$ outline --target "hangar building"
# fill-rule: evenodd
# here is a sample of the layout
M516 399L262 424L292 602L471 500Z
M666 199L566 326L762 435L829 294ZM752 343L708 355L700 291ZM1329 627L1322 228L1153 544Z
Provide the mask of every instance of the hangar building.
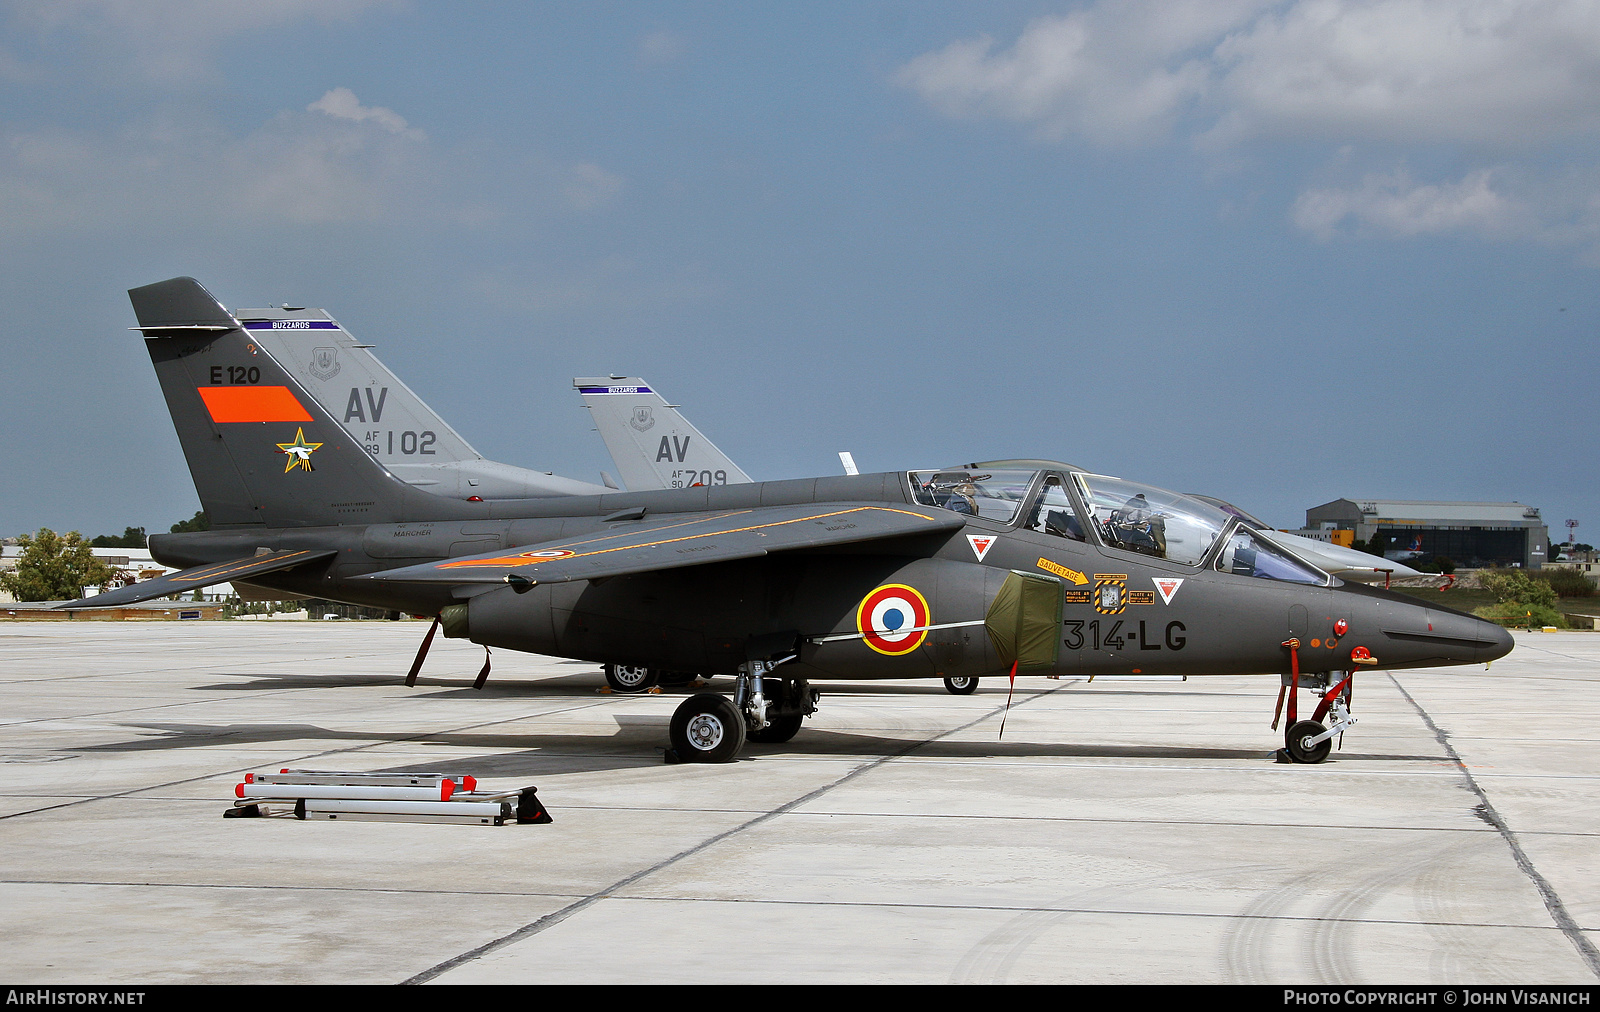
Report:
M1307 534L1346 544L1358 538L1371 546L1378 538L1387 557L1402 559L1410 555L1445 556L1461 567L1512 566L1540 569L1548 557L1549 531L1537 508L1514 502L1463 502L1339 499L1307 510Z

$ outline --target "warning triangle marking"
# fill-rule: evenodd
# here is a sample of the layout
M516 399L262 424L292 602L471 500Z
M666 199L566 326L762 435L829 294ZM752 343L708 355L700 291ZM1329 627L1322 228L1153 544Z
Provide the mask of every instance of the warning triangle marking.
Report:
M966 536L978 561L981 562L996 540L996 536L969 535Z
M1183 582L1183 578L1152 578L1153 583L1160 594L1165 604L1170 604L1173 597Z

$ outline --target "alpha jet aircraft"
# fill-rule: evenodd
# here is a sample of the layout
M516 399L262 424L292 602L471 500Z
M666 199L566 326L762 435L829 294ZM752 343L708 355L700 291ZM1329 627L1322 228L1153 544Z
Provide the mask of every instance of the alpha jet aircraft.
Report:
M437 496L402 481L375 459L197 281L182 277L129 292L211 530L152 537L153 556L183 571L66 606L114 605L232 580L362 605L436 615L445 633L480 644L580 659L734 675L735 695L704 692L684 700L669 723L672 754L685 761L729 761L749 742L788 741L817 706L815 682L1015 674L1258 674L1280 676L1289 703L1284 753L1296 762L1320 762L1353 719L1347 707L1354 670L1487 662L1510 651L1505 630L1471 616L1332 577L1219 508L1196 498L1050 461L990 461L958 467L634 492L484 501ZM1302 682L1323 696L1308 720L1296 710Z

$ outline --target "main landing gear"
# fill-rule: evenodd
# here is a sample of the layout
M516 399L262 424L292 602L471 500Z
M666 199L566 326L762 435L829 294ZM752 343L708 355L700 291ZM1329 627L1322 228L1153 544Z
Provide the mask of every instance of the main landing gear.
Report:
M699 678L695 673L640 666L609 663L602 665L607 684L612 691L618 693L637 693L647 691L657 686L684 686L695 682Z
M791 658L787 657L774 662L754 661L741 665L733 699L718 693L700 693L685 700L674 713L670 724L668 762L731 762L747 741L762 743L783 743L795 737L805 717L815 712L819 695L804 678L782 678L769 672Z
M658 673L656 669L640 666L606 663L603 668L604 675L608 685L616 693L634 693L646 691L657 683Z
M974 676L958 676L954 677L944 677L943 682L947 692L957 695L966 695L974 693L978 686L978 678Z

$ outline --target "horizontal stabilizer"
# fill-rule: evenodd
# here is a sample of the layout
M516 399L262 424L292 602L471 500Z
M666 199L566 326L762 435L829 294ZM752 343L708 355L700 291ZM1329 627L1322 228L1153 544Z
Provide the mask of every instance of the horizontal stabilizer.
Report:
M132 584L110 592L56 606L68 610L114 607L191 591L213 585L265 575L336 555L335 549L312 551L278 551L222 563L202 565L150 580Z
M578 581L757 557L773 552L838 545L959 530L966 518L943 510L893 507L869 504L833 503L824 505L792 505L666 516L618 531L595 534L403 568L370 575L361 579L440 584L507 583L522 585Z

